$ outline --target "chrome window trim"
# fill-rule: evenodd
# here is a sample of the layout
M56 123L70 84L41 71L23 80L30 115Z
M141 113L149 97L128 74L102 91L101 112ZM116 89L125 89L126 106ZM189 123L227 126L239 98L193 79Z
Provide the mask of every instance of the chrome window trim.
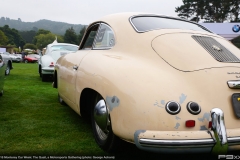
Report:
M90 48L83 48L86 42L86 40L83 45L81 42L85 40L85 38L89 31L90 29L91 31L91 28L97 25L99 25L100 27L101 23L99 22L97 22L93 24L87 28L86 29L86 30L80 43L79 48L78 50L90 50L94 47L93 46ZM96 35L94 38L94 39L92 46L94 43Z
M135 15L130 17L129 20L130 23L135 30L136 32L141 33L147 32L160 29L160 28L153 29L151 30L139 31L135 26L132 21L133 18L142 17L157 17L176 20L192 23L198 25L199 27L211 33L214 33L212 32L203 26L202 26L195 22L179 18L167 16L162 15L148 14L141 14L139 15Z
M112 28L113 27L111 27L107 24L102 22L98 25L100 25L97 32L96 36L95 36L92 48L92 50L108 50L114 47L115 45L115 41L116 43L115 38L115 34ZM107 47L95 48L96 39L97 35L98 37L99 31L101 28L103 24L109 27L111 30L114 36L114 45L111 47Z

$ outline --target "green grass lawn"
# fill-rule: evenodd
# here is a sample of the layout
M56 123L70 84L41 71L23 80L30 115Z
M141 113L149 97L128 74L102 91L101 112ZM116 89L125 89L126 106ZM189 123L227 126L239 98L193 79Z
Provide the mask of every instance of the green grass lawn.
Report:
M51 86L51 82L42 82L38 74L38 64L13 63L14 68L6 78L4 88L4 93L3 97L0 97L0 155L91 155L106 155L96 144L93 137L90 124L86 123L83 119L67 106L64 106L58 103L57 94L57 90Z

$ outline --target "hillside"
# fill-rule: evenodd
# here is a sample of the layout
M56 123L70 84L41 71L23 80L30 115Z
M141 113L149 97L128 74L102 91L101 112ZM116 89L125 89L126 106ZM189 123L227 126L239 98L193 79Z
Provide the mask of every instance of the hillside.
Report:
M43 19L35 22L22 22L20 18L17 20L12 19L3 17L1 17L0 22L0 27L7 25L11 28L14 28L20 31L28 31L33 30L37 31L38 29L42 29L51 31L52 33L60 35L64 35L65 32L68 28L73 27L73 28L78 35L80 31L86 25L78 24L72 24L61 22L57 22Z

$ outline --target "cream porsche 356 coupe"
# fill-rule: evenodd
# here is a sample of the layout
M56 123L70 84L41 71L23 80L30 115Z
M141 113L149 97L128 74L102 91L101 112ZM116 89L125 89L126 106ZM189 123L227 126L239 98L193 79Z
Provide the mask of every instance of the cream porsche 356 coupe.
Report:
M110 152L114 151L122 140L135 144L139 149L156 152L169 153L176 153L180 152L189 153L203 152L208 153L225 153L232 150L240 150L240 50L228 41L196 23L178 18L152 14L130 13L121 13L106 16L88 26L77 52L67 54L58 59L55 66L53 87L58 89L60 103L64 102L80 115L91 119L93 132L97 143L104 151Z

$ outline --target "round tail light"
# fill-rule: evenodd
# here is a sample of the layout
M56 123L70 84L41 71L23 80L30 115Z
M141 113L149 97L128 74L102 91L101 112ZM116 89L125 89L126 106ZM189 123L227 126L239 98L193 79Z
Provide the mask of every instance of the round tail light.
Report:
M201 112L201 108L197 103L193 102L189 102L187 105L187 110L192 114L196 115L200 113Z
M171 114L174 115L179 113L181 109L180 105L176 102L175 101L171 101L167 103L165 109L166 107L166 111Z

